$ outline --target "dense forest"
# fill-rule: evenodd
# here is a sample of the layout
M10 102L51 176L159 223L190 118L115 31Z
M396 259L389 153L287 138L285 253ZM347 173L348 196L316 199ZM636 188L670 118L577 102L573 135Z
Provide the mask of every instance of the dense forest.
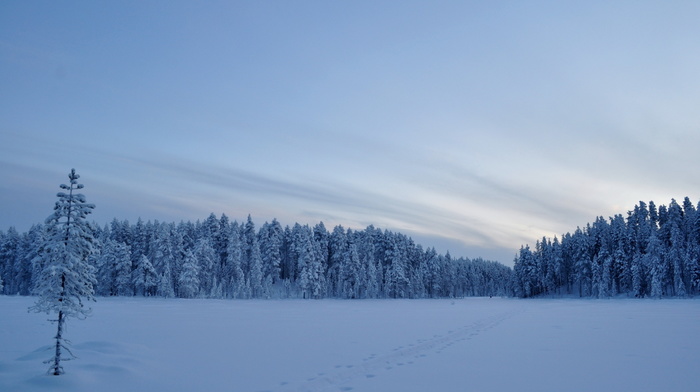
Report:
M212 214L204 221L175 223L114 221L102 227L91 224L95 252L88 258L97 278L96 294L103 296L136 296L238 298L441 298L472 296L514 296L568 295L603 298L621 295L632 297L679 297L694 296L700 293L700 210L686 197L681 205L674 200L667 206L641 202L624 217L620 214L607 219L599 216L593 223L557 238L541 238L533 248L524 245L516 255L513 269L496 262L439 255L434 248L424 249L405 235L369 226L361 231L336 226L329 232L322 222L312 227L298 224L284 227L276 220L265 223L257 230L250 216L243 223L231 222L225 214L219 218ZM27 233L19 233L13 228L0 233L0 293L10 295L31 295L41 268L41 253L46 234L46 225L34 225Z
M212 214L206 220L196 222L164 223L139 220L134 224L116 219L102 227L91 224L95 251L89 258L97 280L95 291L99 296L135 296L241 298L429 298L512 295L512 269L499 263L477 259L453 258L448 254L438 254L434 248L424 249L407 236L369 226L363 230L352 230L337 226L329 232L321 222L313 227L297 224L283 228L278 221L266 222L257 230L250 216L244 223L230 222L226 214L219 217ZM46 233L45 225L35 225L27 233L19 233L13 228L0 233L0 276L4 284L0 292L9 295L30 295L42 267L40 254Z
M681 206L674 200L667 206L641 202L629 211L626 218L619 214L606 220L602 217L597 218L594 223L558 238L550 239L544 238L536 243L534 251L528 245L521 248L514 262L514 290L517 296L525 296L574 294L579 296L603 298L620 295L639 297L683 297L697 295L700 291L700 205L696 208L686 196Z

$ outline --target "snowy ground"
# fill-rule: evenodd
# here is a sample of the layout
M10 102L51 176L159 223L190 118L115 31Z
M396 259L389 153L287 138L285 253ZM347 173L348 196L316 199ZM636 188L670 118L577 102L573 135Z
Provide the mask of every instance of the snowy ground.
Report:
M0 297L0 391L280 391L440 391L700 391L700 300L519 300L511 299L409 300L233 301L219 300L101 299L93 305L94 315L86 320L69 320L66 335L79 359L65 363L66 376L48 376L42 360L52 355L48 349L55 329L44 314L27 313L32 297Z

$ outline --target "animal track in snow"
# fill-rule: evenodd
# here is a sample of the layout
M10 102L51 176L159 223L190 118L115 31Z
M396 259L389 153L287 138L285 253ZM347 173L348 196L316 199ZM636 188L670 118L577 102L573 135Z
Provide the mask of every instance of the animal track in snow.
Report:
M360 363L347 365L335 365L332 370L325 372L318 372L316 377L307 378L305 382L297 383L277 384L281 387L276 391L281 392L303 391L308 392L327 392L350 391L354 388L346 385L354 380L364 378L374 378L384 371L389 371L397 367L414 364L414 360L405 360L408 358L419 359L427 357L430 352L439 353L457 343L467 341L473 337L496 326L512 316L513 312L505 312L481 319L460 328L453 329L444 334L436 334L431 338L418 340L414 343L405 344L394 349L383 355L373 353L361 359Z

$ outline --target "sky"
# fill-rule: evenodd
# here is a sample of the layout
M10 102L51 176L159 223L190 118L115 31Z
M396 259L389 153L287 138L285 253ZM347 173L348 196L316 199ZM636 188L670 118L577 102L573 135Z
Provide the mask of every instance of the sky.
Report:
M250 214L257 225L276 218L284 225L319 223L356 229L372 226L408 234L418 243L458 257L481 257L510 264L520 246L575 230L598 217L625 214L641 200L667 204L673 199L699 201L700 91L700 2L692 1L152 1L9 1L0 2L0 230L25 230L48 217L71 168L80 174L87 200L97 206L90 218L101 224L119 220L197 221L214 212L242 222Z

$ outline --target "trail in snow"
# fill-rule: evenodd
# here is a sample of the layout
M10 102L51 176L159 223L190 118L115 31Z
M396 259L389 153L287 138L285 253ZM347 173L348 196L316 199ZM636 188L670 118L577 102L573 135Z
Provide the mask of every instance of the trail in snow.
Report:
M458 328L404 345L395 348L390 352L378 355L373 353L366 357L360 362L348 365L337 365L330 371L320 372L300 383L280 382L279 387L265 392L346 392L354 389L349 384L354 380L365 378L372 378L398 367L413 365L416 361L420 361L432 354L439 354L444 350L469 340L476 336L493 328L514 315L517 311L507 311L483 318Z

